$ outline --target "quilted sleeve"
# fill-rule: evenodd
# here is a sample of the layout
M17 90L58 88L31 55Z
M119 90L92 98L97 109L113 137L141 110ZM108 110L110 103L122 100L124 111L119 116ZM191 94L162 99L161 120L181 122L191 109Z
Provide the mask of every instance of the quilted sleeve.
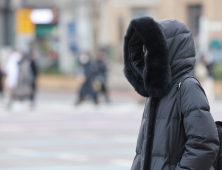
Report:
M182 156L175 169L176 170L210 170L214 168L212 166L216 158L219 148L219 142L217 129L214 121L212 116L210 112L210 108L206 97L202 88L198 82L194 79L188 79L184 81L184 82L181 88L181 106L183 117L183 123L185 131L187 137L187 141L185 145L185 151Z

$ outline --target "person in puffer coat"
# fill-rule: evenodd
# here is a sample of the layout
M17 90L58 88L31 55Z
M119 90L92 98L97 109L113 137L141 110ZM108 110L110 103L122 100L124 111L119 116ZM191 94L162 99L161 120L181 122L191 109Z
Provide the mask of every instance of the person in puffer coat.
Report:
M202 88L196 79L192 78L186 78L181 87L181 102L182 118L180 121L177 105L177 99L176 95L179 82L186 77L190 77L195 64L195 52L194 41L191 33L184 24L176 20L165 20L155 21L149 17L144 17L138 19L132 20L127 30L124 40L124 70L125 76L139 94L148 98L146 102L136 147L136 153L131 170L214 170L212 165L216 158L219 148L219 141L216 126L212 117L207 99ZM143 51L144 46L146 50L145 54Z

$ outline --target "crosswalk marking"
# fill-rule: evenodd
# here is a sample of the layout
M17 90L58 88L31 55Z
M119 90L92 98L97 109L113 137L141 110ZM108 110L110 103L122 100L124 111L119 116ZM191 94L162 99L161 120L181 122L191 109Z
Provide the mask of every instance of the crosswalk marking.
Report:
M111 161L113 165L116 165L130 167L132 165L132 161L128 160L120 159L115 159Z
M28 156L33 157L33 156L37 156L37 152L33 150L20 148L8 148L7 151L7 153L18 155Z
M114 165L102 165L100 166L86 165L84 166L63 166L49 167L51 166L47 167L36 167L20 168L3 168L0 170L129 170L129 167L125 167Z
M82 155L78 155L66 153L60 153L54 156L57 157L55 158L61 159L73 161L77 161L84 162L88 161L90 159L86 156Z
M144 106L138 104L133 102L126 102L120 103L106 104L102 103L97 106L96 106L91 103L83 103L83 104L79 106L75 106L70 103L58 102L39 102L34 110L30 110L28 103L24 104L25 102L20 104L17 102L15 106L13 106L12 110L8 111L3 108L1 110L0 116L4 116L8 113L13 112L19 114L24 114L24 113L28 114L32 113L32 115L36 113L37 114L40 112L46 112L51 113L53 112L71 114L78 114L76 115L85 114L91 112L95 114L113 114L111 115L120 114L127 114L135 112L142 112L144 107Z

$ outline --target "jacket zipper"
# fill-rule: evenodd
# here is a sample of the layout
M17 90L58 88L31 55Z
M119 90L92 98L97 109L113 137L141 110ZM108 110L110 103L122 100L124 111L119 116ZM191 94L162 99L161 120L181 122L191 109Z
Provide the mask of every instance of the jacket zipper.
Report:
M152 138L151 149L150 155L150 159L149 162L150 160L149 165L149 170L151 170L151 166L152 156L151 158L153 146L154 137L155 133L154 135L155 129L155 127L157 114L159 103L160 102L158 99L155 110L154 121L153 133L152 136L153 134Z
M150 150L149 148L149 153L146 152L148 151L146 149L144 164L144 168L142 169L146 170L147 169L143 169L147 167L146 164L150 165L149 166L148 170L151 170L151 159L153 144L154 137L155 127L156 120L158 108L159 106L160 100L156 99L155 103L156 102L157 102L154 107L155 107L154 114L153 123L153 127L152 134L149 134L151 135L152 135L150 141L151 139ZM149 128L148 126L147 135L147 136L149 140L149 135L148 136L149 132ZM147 159L146 161L147 157L148 156L148 161ZM148 154L149 154L150 155L146 155Z

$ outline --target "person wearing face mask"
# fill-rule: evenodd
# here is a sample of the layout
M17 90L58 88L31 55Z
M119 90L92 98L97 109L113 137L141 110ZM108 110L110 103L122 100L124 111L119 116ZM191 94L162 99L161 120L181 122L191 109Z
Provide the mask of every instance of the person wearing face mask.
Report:
M96 106L98 104L98 100L97 93L94 88L93 85L93 84L95 77L95 69L90 59L90 57L88 53L82 53L79 57L79 61L82 66L84 75L84 80L79 91L78 97L76 103L75 101L75 105L79 105L85 100L87 96L91 98Z
M31 82L32 84L33 78L30 65L30 60L29 55L20 53L21 57L21 58L18 63L18 72L17 83L15 87L12 92L13 100L24 101L25 99L29 99L31 95L32 91Z

